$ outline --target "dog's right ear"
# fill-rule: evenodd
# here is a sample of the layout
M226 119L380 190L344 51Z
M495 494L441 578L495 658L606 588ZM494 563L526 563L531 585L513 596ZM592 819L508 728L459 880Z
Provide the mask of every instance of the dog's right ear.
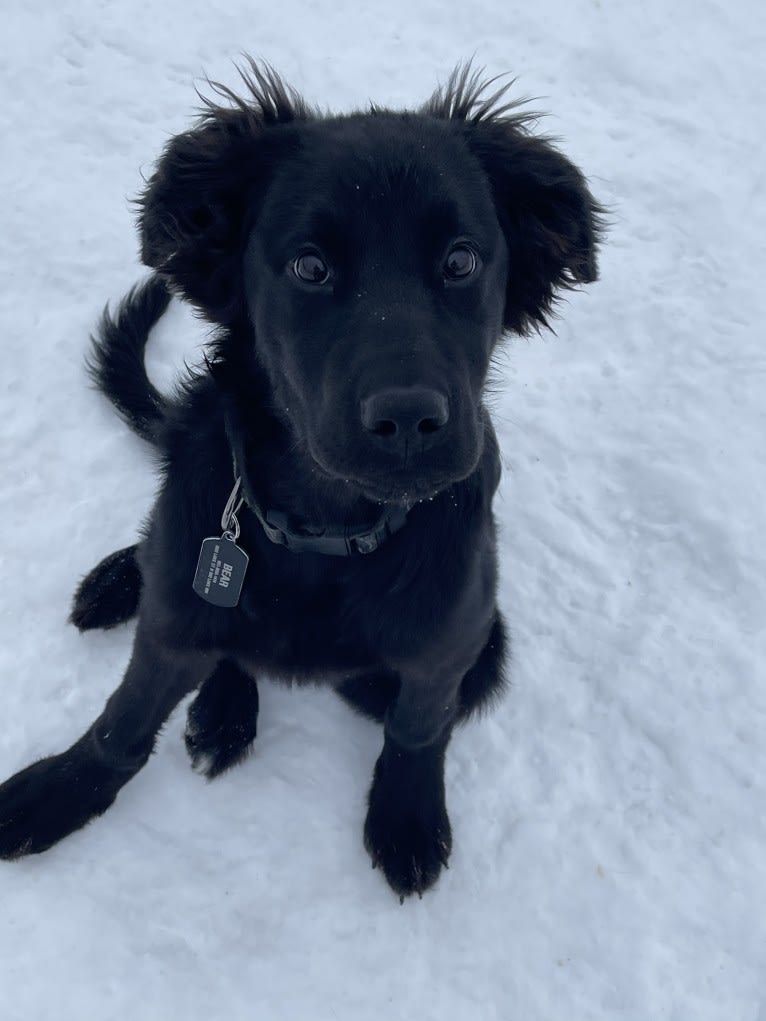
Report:
M210 83L214 92L226 102L221 103L202 97L206 107L197 127L173 138L166 147L142 196L138 200L142 260L166 279L174 290L191 301L211 322L227 323L236 315L242 292L240 272L242 250L260 198L264 193L280 147L276 126L312 116L302 99L268 67L249 61L249 71L238 69L249 93L244 99L223 85Z

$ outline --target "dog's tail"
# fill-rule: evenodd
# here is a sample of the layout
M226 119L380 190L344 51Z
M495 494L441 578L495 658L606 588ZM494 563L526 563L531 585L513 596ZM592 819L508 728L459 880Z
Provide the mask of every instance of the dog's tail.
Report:
M151 276L144 283L134 286L120 303L115 315L105 309L92 340L92 351L87 363L89 372L96 385L109 399L129 426L146 441L154 445L158 445L160 428L165 418L166 400L150 381L144 364L144 352L150 331L167 309L171 296L164 281L159 276Z

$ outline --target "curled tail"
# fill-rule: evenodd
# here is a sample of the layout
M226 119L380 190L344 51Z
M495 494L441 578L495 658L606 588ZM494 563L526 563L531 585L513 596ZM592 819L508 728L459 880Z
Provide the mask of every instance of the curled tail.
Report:
M106 307L92 339L92 350L87 364L90 375L98 387L109 399L129 426L145 440L154 445L158 444L159 432L165 416L166 400L149 380L144 363L144 352L150 331L167 309L171 296L163 280L155 275L132 288L119 305L114 315Z
M114 316L106 307L92 339L92 348L87 363L89 374L99 389L112 403L129 426L146 441L158 447L167 405L166 400L149 380L144 363L144 352L150 331L166 311L171 295L162 279L154 276L132 288L120 303ZM106 556L81 582L74 596L70 620L82 631L98 628L108 629L133 617L137 611L142 583L137 544Z

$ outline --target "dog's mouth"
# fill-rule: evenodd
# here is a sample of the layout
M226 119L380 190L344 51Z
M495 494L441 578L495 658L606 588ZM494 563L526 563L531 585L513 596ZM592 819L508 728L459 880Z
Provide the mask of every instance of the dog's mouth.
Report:
M378 479L350 480L360 491L365 498L373 502L387 505L408 506L434 499L440 493L458 480L453 478L442 478L426 480L419 478L408 478L400 481L388 479Z
M459 466L453 465L427 470L416 470L402 466L399 470L389 468L384 471L362 470L330 464L325 457L312 452L312 458L323 475L336 483L342 482L348 488L373 503L406 507L432 500L451 486L469 476L475 469L479 459L479 454L469 463Z

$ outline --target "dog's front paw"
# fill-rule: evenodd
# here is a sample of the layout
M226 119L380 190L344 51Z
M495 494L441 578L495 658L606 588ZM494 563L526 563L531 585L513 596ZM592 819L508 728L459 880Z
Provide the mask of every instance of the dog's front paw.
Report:
M381 767L382 756L378 763L369 797L369 807L364 829L364 842L372 860L373 867L381 868L390 886L403 902L405 897L416 893L420 896L436 882L443 867L447 867L452 844L451 828L444 800L443 785L436 783L426 790L417 782L408 788L395 786Z
M9 860L44 851L106 810L115 798L119 785L114 784L112 771L100 765L84 763L71 751L39 761L14 775L0 786L0 858Z

